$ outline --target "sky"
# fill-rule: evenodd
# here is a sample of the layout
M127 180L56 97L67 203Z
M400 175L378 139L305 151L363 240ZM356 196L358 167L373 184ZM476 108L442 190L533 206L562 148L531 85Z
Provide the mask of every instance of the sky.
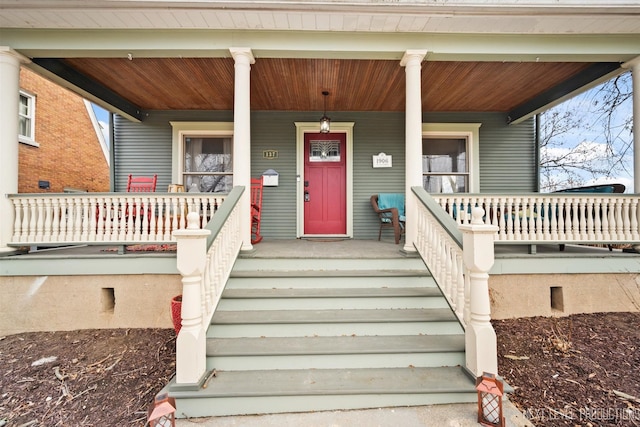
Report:
M555 139L557 145L548 149L549 157L557 158L568 155L570 159L586 161L613 171L612 177L600 176L594 177L587 173L579 173L584 180L584 185L617 182L626 185L626 193L634 193L633 164L633 137L629 130L623 127L624 121L632 116L633 110L631 97L617 107L612 117L612 128L617 137L612 149L622 152L626 144L631 144L631 149L625 152L623 159L623 167L612 169L604 162L607 147L602 124L604 116L596 112L602 108L602 98L597 95L601 86L597 86L553 108L549 112L556 111L560 112L571 111L577 118L582 119L582 126L574 128ZM630 92L631 78L623 80L625 84L622 89ZM540 120L545 120L544 113ZM582 154L576 154L577 150Z
M109 130L109 112L96 104L92 104L93 109L96 115L96 117L102 129L105 141L108 147L110 145L109 140L110 135Z

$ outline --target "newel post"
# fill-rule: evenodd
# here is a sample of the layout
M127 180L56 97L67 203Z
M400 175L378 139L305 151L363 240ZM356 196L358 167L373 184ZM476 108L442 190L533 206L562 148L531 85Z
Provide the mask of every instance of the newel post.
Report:
M498 230L497 226L483 224L484 209L475 206L472 211L472 220L470 224L458 226L463 234L463 259L469 275L470 318L465 330L466 367L477 377L486 372L497 375L497 341L495 332L490 322L491 314L488 280L488 273L494 262L494 240L495 234Z
M181 309L182 325L176 341L176 384L197 383L202 379L206 370L206 328L203 324L202 303L202 283L206 260L207 249L206 244L210 231L198 228L200 219L198 213L191 211L187 217L187 228L174 231L173 235L177 241L177 268L182 276L182 305Z

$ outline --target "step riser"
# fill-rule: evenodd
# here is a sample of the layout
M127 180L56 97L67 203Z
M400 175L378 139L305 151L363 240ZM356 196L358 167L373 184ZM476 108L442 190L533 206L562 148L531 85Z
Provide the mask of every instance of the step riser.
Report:
M421 277L410 276L406 277L334 277L329 280L325 277L307 277L303 278L297 277L232 277L227 284L226 289L289 289L322 288L328 289L337 288L382 288L405 287L436 287L435 283L431 277Z
M457 403L472 403L477 402L477 393L439 393L435 392L422 394L391 394L337 395L289 396L282 397L276 396L213 398L205 398L186 400L178 400L176 412L179 418L218 416L227 416L241 414L266 414L304 412L361 409L388 407L419 406L427 405Z
M347 355L314 355L292 356L258 356L208 357L207 362L208 370L212 369L228 371L290 369L348 369L371 368L405 368L410 366L419 367L431 367L465 365L465 353L457 352L438 352L439 353L385 354Z
M423 298L417 297L398 297L394 298L295 298L273 299L266 298L256 299L223 299L219 302L218 310L236 311L249 310L287 310L294 309L298 310L307 309L315 310L332 309L409 309L432 308L447 308L448 304L444 298L432 297Z
M454 334L463 333L459 323L451 321L452 322L421 322L397 323L328 324L324 323L318 324L277 324L217 325L212 325L207 335L209 337L232 338L239 337L293 337L316 336L374 336L378 335L389 336L401 334L408 335L431 335Z
M284 276L302 272L306 274L315 272L317 276L322 276L327 274L343 272L362 272L367 275L383 275L394 272L404 275L412 274L423 275L429 275L423 263L419 258L373 259L255 259L241 259L236 261L233 268L232 277L238 274L252 273L257 274L261 273L280 272Z

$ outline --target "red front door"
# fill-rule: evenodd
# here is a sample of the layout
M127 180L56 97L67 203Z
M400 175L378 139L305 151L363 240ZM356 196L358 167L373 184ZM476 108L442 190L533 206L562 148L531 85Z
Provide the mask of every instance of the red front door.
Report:
M346 134L342 133L329 134L311 133L305 133L304 154L305 160L303 190L304 204L304 235L327 235L346 234Z

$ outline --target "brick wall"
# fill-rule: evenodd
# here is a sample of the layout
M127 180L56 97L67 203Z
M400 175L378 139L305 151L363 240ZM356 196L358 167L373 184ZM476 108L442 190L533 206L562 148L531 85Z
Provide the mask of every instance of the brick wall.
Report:
M35 140L39 147L19 143L19 168L18 189L19 193L34 193L43 192L62 193L66 187L95 192L109 192L109 168L82 98L68 90L59 86L27 69L22 68L20 74L20 88L36 96ZM43 190L38 187L39 180L50 181L50 190Z

